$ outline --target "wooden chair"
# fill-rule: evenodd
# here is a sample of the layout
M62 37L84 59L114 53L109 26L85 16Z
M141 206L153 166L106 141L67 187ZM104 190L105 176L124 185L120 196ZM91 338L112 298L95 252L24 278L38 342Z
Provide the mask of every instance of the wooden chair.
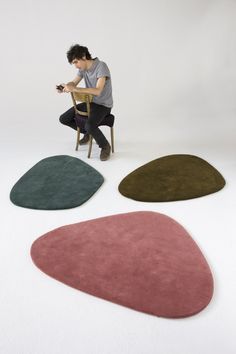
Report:
M78 118L79 119L75 119L77 124L77 133L76 146L75 150L77 151L79 146L81 127L80 122L86 123L85 122L84 118L88 117L90 113L90 103L91 103L93 99L93 95L89 94L83 94L75 92L71 93L71 95L75 111L76 118ZM113 154L114 152L114 131L113 127L114 123L114 115L110 114L108 115L107 115L99 125L100 126L104 125L105 126L110 126L111 142L111 149ZM86 103L86 111L87 112L78 110L76 103L77 101ZM89 141L88 158L90 158L92 149L92 144L93 138L91 134L89 137Z

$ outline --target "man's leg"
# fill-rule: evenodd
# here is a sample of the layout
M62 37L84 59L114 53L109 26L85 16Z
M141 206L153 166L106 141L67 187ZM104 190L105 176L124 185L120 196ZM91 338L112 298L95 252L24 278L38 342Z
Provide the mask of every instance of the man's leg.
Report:
M66 125L72 128L73 129L77 130L76 124L74 119L75 115L74 107L71 108L65 112L60 116L59 121L64 125Z
M102 132L98 127L100 123L104 118L104 117L110 113L111 109L107 107L93 103L91 103L91 109L90 114L86 123L85 124L85 129L87 133L92 135L95 140L98 144L100 148L103 148L109 144L107 140Z
M71 108L65 112L60 116L59 121L64 125L66 125L70 127L75 130L77 130L77 127L75 121L75 111L73 106L72 108ZM77 108L82 111L85 111L86 109L86 105L83 103L81 103L77 105Z
M101 122L104 118L104 117L110 113L111 109L107 107L93 103L91 103L91 109L89 117L85 125L85 128L88 134L91 134L101 149L100 158L102 161L106 161L109 157L110 155L111 147L107 140L101 131L98 127Z

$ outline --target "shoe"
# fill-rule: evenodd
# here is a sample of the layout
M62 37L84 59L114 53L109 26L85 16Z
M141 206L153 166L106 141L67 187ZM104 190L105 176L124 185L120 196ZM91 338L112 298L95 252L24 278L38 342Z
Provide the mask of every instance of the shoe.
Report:
M109 143L106 146L101 149L100 158L101 161L105 161L109 159L110 155L111 147Z
M85 134L84 136L79 142L80 145L84 145L88 143L89 141L89 134Z

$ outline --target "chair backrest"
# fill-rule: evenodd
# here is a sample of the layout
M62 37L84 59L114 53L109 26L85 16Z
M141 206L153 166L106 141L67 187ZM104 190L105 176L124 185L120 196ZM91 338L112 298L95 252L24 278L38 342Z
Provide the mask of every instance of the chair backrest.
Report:
M79 115L88 116L90 113L90 102L92 102L93 96L92 94L86 94L75 92L71 93L71 95L75 111L75 112L81 114ZM87 112L79 111L76 106L76 101L83 102L87 103L86 104Z

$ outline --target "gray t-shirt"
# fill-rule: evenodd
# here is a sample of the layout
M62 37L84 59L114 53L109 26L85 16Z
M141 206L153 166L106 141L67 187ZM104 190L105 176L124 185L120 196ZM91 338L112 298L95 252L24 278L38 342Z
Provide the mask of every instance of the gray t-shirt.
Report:
M95 88L97 83L98 78L102 77L106 77L106 80L105 85L103 90L99 96L94 96L93 98L93 102L111 108L113 107L112 86L111 79L111 75L108 67L106 63L101 61L97 58L95 58L94 60L93 58L93 63L89 70L78 70L78 74L76 74L84 79L86 88Z

